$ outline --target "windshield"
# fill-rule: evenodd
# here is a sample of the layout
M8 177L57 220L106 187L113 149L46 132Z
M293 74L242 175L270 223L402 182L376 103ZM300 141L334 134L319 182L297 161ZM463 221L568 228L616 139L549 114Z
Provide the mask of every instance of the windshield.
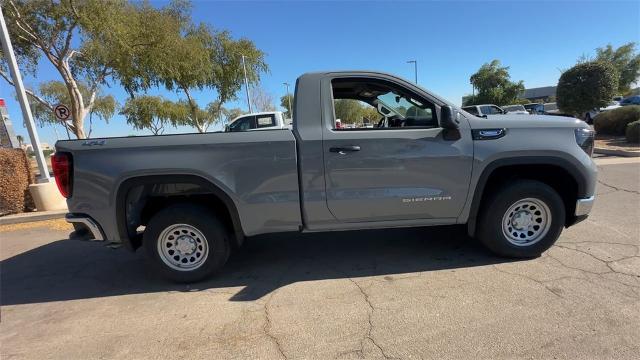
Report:
M408 98L401 95L398 95L392 92L390 92L377 96L377 101L384 106L403 118L410 117L431 117L431 109L426 107L426 106L417 100L412 98Z
M526 109L521 105L509 105L502 108L506 111L526 111Z

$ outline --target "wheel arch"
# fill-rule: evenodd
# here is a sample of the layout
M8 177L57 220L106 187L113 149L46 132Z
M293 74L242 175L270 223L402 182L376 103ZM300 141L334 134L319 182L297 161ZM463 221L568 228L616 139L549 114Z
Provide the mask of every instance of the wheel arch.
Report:
M565 226L569 226L576 222L574 212L575 202L578 197L585 196L588 187L588 183L585 175L581 173L578 167L570 161L561 157L551 156L526 156L522 157L513 157L497 159L485 166L476 184L471 204L467 223L468 235L473 237L475 234L478 214L482 204L492 186L499 185L491 182L498 180L504 182L506 179L497 179L496 176L502 173L508 173L517 178L531 178L524 174L518 174L512 171L529 167L552 169L566 173L575 186L575 194L560 194L567 208ZM557 191L557 186L551 184ZM569 180L560 178L558 181L565 180Z
M137 234L130 221L133 214L138 221L144 216L149 216L153 214L144 214L146 203L138 204L132 208L130 203L133 190L141 189L142 193L135 195L140 200L147 196L144 192L152 186L159 185L184 184L192 186L194 190L189 193L166 191L159 193L168 199L167 203L198 201L202 202L204 206L213 207L216 212L225 211L222 215L227 217L227 221L234 235L236 246L240 246L244 239L244 233L237 207L231 196L211 181L199 175L187 174L163 174L159 175L142 175L130 177L122 181L118 187L115 200L116 222L118 234L124 245L133 251L141 245L141 238ZM205 198L213 203L204 202Z

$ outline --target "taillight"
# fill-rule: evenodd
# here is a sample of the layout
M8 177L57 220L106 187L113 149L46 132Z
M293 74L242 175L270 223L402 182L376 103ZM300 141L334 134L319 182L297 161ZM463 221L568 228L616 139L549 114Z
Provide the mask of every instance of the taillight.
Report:
M51 162L54 174L55 179L59 190L63 197L67 198L71 196L72 190L72 179L73 169L72 158L70 153L60 152L56 152L51 158Z

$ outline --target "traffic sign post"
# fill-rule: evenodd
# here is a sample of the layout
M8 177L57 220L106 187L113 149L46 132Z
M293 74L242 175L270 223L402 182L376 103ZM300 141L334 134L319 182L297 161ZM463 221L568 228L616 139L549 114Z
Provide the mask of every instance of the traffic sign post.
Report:
M55 115L59 120L64 121L68 120L70 116L70 109L66 106L62 104L59 104L54 107L54 111Z
M51 181L47 165L40 144L39 138L28 102L25 90L16 60L1 6L0 9L0 32L3 52L7 62L21 108L25 124L26 124L40 173L39 182L47 182Z
M59 104L54 107L54 113L57 119L60 120L63 125L64 126L67 133L68 139L69 137L69 125L67 124L67 120L68 120L71 114L70 110L67 106L62 104Z

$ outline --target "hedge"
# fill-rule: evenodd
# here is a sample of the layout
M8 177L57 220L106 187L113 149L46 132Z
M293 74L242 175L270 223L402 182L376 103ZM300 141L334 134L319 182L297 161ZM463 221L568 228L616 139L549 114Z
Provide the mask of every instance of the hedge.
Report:
M0 216L27 211L35 210L35 206L31 197L28 186L33 182L33 175L26 154L23 149L0 148Z
M600 113L594 118L594 127L597 133L602 134L624 136L629 123L640 120L640 105L633 105L631 106L625 106Z
M628 142L639 143L640 143L640 121L636 121L629 123L626 128L626 138Z

